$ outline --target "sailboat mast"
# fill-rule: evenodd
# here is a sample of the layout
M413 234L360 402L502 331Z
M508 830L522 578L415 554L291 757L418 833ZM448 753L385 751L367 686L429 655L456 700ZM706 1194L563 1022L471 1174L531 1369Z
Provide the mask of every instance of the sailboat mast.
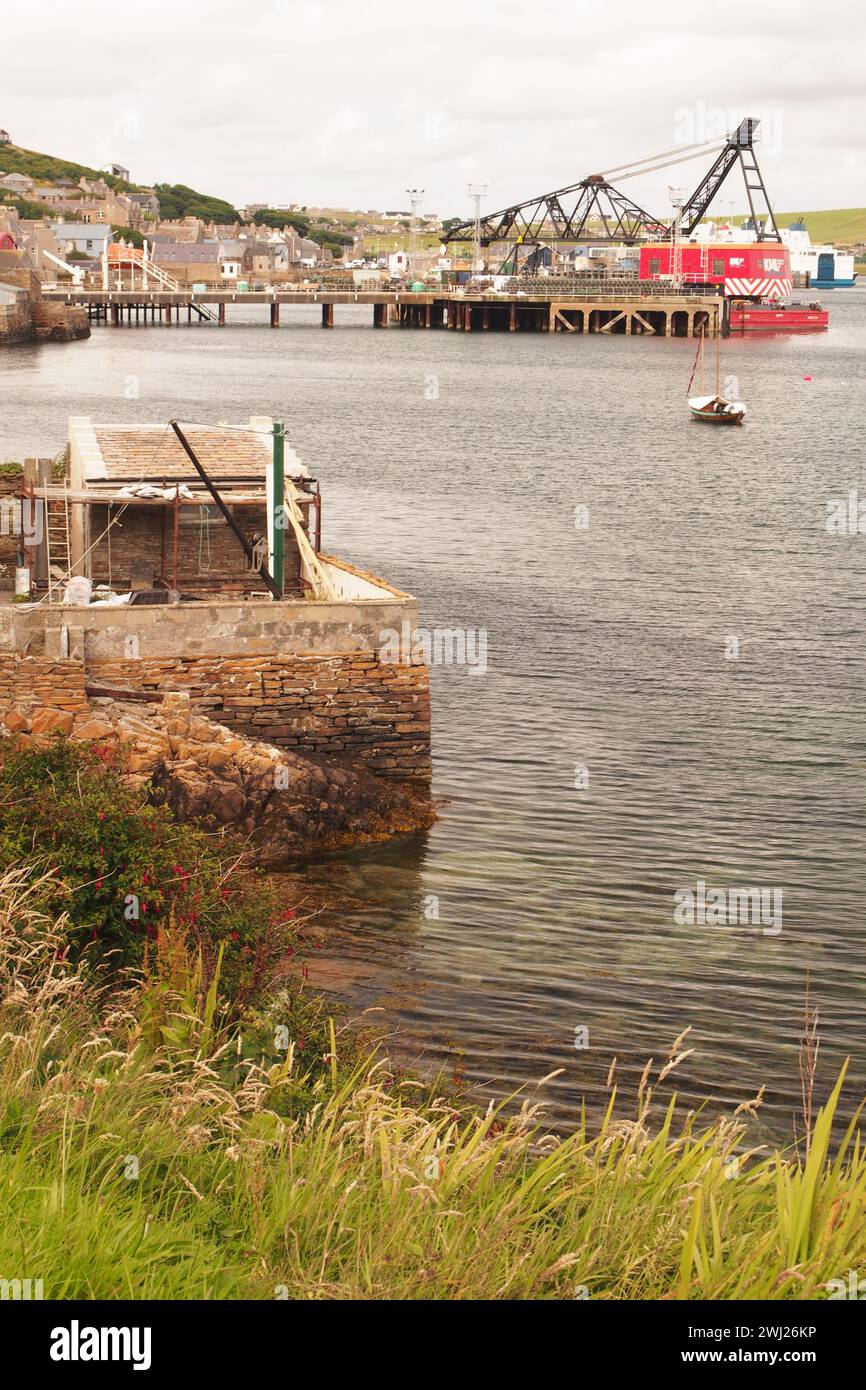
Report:
M701 378L700 383L700 389L702 396L705 390L704 377L704 356L706 329L705 324L702 324L701 330L700 353Z
M715 317L716 339L717 343L716 366L716 395L720 396L720 346L721 340L718 310L716 310Z

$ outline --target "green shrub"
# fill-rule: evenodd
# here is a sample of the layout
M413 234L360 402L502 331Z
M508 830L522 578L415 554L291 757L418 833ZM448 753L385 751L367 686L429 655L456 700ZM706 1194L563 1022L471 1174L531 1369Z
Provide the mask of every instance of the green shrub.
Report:
M151 803L147 787L135 787L125 776L122 758L112 746L77 744L58 734L47 744L11 743L4 751L0 765L0 867L27 864L34 880L40 879L39 904L50 916L64 915L68 959L109 956L120 966L149 966L159 928L173 921L201 954L204 986L210 985L222 946L221 981L237 1012L258 997L294 956L299 944L295 910L283 906L267 877L244 866L243 857L232 841L177 822L168 808Z

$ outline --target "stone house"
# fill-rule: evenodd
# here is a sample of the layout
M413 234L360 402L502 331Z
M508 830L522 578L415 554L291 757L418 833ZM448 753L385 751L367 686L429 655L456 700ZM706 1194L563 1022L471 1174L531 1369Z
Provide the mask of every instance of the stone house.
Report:
M189 244L168 242L156 238L153 247L153 261L168 273L181 285L188 286L194 283L204 283L215 286L226 283L235 283L245 272L251 261L249 257L249 244L242 241L209 241Z
M164 220L157 223L152 240L168 241L187 244L194 243L200 243L204 238L204 224L201 219L194 217L189 217L179 220Z
M0 674L8 667L17 706L35 679L20 667L22 650L33 663L57 663L64 688L102 697L120 690L125 698L157 702L185 695L193 713L213 719L237 733L307 757L350 763L386 778L427 782L430 774L430 682L423 655L413 643L417 601L384 581L322 551L317 485L287 446L285 516L286 589L280 597L253 571L242 545L169 426L99 424L85 417L70 418L66 478L53 482L49 460L26 460L21 494L49 508L48 525L23 548L37 602L0 605ZM186 435L238 529L266 566L273 568L277 529L274 525L273 421L254 415L244 428L185 426ZM89 597L86 582L67 586L70 573L106 587Z
M29 196L34 185L33 179L21 173L14 172L3 175L0 179L0 188L18 196Z
M152 191L144 191L127 195L130 213L130 226L139 227L147 223L155 225L159 222L160 207L157 195Z
M100 258L113 238L111 226L103 223L69 223L59 222L53 226L53 232L65 255L75 252L88 257Z

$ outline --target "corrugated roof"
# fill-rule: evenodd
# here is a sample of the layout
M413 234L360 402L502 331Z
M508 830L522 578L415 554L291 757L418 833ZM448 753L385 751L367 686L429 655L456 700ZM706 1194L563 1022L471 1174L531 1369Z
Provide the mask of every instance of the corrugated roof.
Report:
M163 478L198 483L198 475L173 431L159 426L140 426L128 427L95 425L94 430L102 461L102 469L95 460L88 466L86 476L89 484L105 481L159 481ZM206 472L215 479L233 477L259 479L264 484L266 467L272 456L270 436L236 431L204 430L190 426L183 430Z

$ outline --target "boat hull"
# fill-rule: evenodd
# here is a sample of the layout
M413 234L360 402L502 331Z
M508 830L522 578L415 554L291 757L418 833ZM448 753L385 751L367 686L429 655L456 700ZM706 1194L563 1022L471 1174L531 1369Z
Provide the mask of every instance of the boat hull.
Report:
M731 333L825 331L829 325L829 313L826 309L803 306L792 306L780 308L754 305L747 308L730 307L729 329Z
M690 407L692 416L694 420L720 425L739 425L743 423L744 412L733 412L719 413L700 410Z

